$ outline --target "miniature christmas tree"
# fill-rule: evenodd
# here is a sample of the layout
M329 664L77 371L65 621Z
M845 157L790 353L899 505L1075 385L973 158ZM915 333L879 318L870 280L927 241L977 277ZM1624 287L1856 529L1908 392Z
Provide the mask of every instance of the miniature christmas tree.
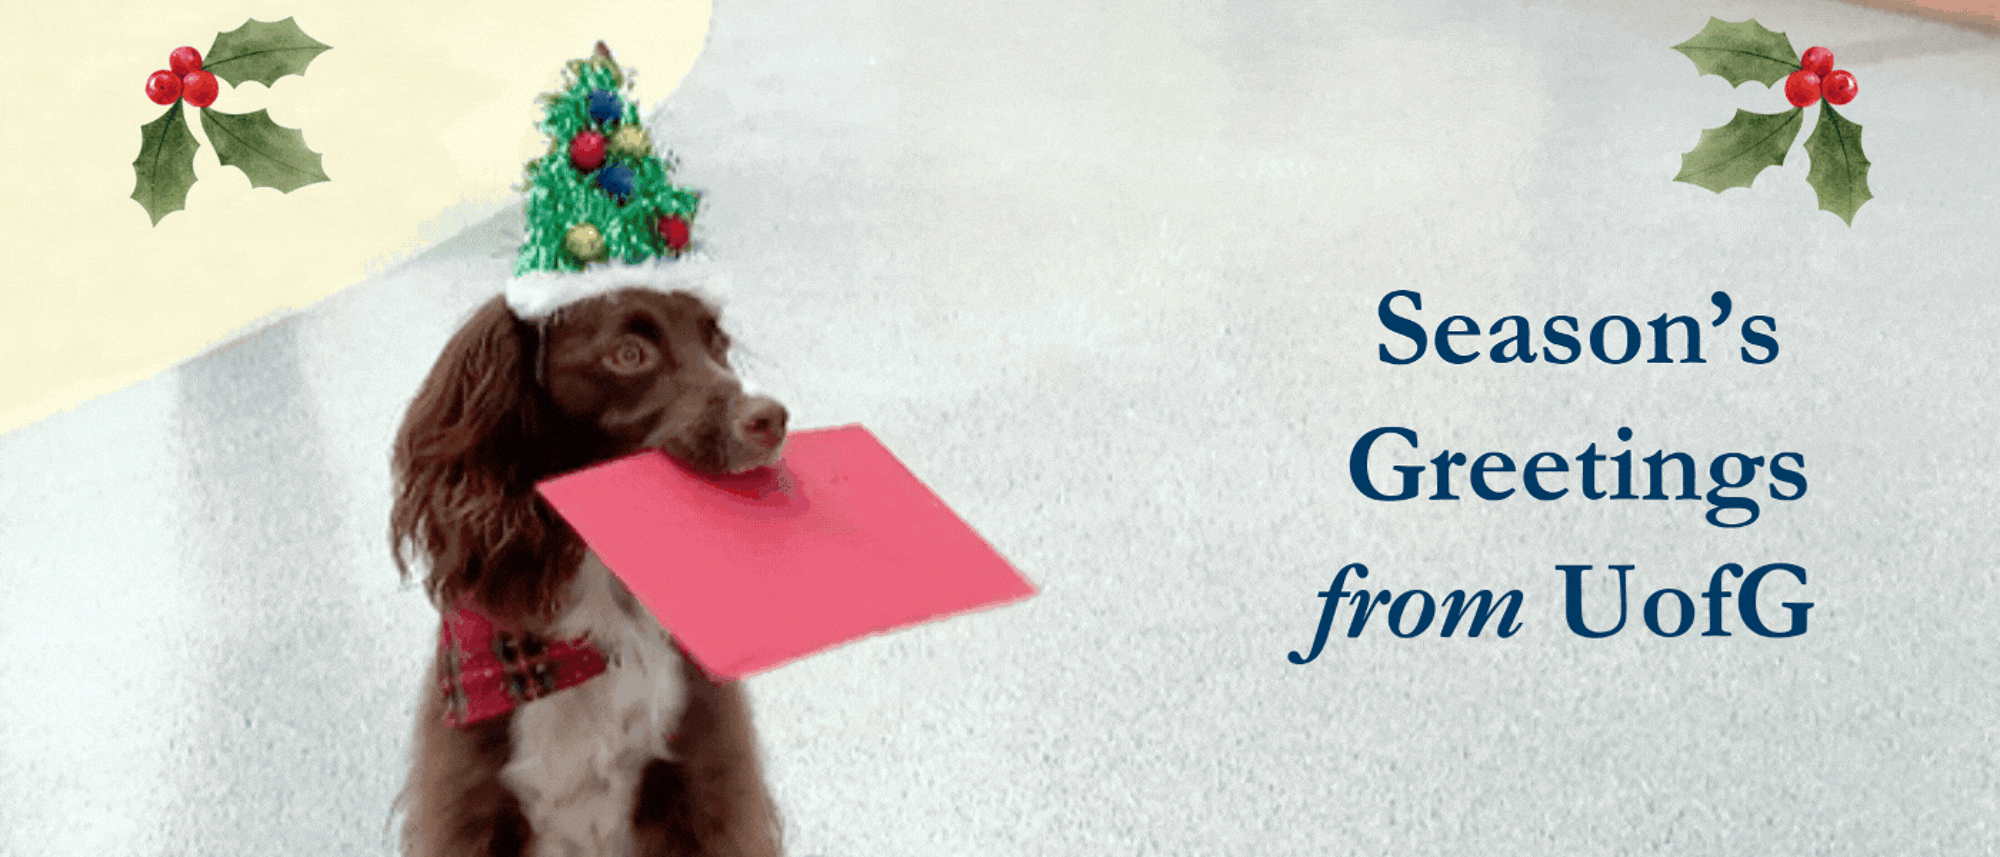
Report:
M591 263L612 260L635 263L661 256L677 255L687 248L700 194L671 183L672 163L654 152L652 141L643 125L625 73L615 64L607 47L600 41L593 57L568 63L563 90L542 96L545 112L539 126L551 143L546 155L525 165L526 235L515 268L516 277L536 272L580 272Z

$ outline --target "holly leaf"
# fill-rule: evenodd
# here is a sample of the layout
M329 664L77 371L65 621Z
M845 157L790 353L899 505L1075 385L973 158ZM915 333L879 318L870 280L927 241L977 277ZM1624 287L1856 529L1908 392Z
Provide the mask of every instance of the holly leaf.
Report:
M1733 87L1754 80L1770 86L1801 68L1799 57L1784 33L1772 32L1758 24L1754 19L1739 23L1729 23L1713 17L1703 31L1691 39L1672 48L1688 56L1702 74L1713 74L1728 80Z
M1718 193L1730 187L1748 187L1765 167L1781 165L1802 127L1803 109L1795 108L1781 114L1757 114L1738 109L1733 119L1723 127L1703 130L1698 146L1683 155L1683 168L1674 180L1697 185Z
M1850 225L1859 207L1873 197L1867 186L1867 173L1871 164L1863 152L1861 142L1862 126L1844 118L1834 110L1831 104L1823 104L1815 129L1804 145L1812 163L1807 179L1817 193L1821 209L1835 213Z
M182 102L177 101L164 115L142 127L142 149L134 164L137 182L132 198L144 207L155 226L169 213L184 209L188 192L197 179L193 167L194 155L200 146L189 130L182 108Z
M223 165L236 167L246 175L254 187L272 187L286 193L306 185L330 180L321 167L321 155L305 146L301 130L281 127L270 119L266 110L245 114L230 114L203 107L201 112L203 128Z
M304 34L291 17L277 22L261 22L250 20L236 30L218 34L204 59L203 68L235 86L254 79L270 87L281 77L292 74L302 75L312 60L330 47Z

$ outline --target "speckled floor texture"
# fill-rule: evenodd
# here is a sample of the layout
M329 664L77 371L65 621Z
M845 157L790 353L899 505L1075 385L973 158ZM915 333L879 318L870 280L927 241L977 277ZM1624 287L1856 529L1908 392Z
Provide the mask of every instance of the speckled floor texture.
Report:
M794 855L1968 855L2000 853L2000 627L1994 502L2000 193L2000 42L1994 35L1837 3L1328 2L1146 3L717 0L709 47L653 126L706 197L702 236L736 281L729 316L749 370L808 426L865 423L1044 591L1029 602L851 645L749 680ZM507 208L429 251L252 337L0 441L0 854L42 855L382 855L434 618L418 592L399 584L386 547L388 442L409 397L449 333L507 274L521 213ZM1786 105L1761 84L1732 89L1672 50L1710 18L1757 19L1855 70L1874 195L1850 227L1817 207L1802 150L1746 188L1719 195L1671 180L1702 129ZM1750 527L1710 526L1705 501L1479 500L1456 466L1457 501L1366 499L1348 469L1356 439L1381 426L1409 427L1418 445L1385 440L1370 471L1385 485L1441 453L1686 453L1703 467L1725 453L1798 453L1810 489L1792 502L1765 494ZM1546 318L1700 319L1707 363L1384 364L1377 348L1411 349L1377 319L1384 294L1419 291L1429 328L1452 316ZM1321 655L1304 666L1329 581L1357 561L1372 571L1346 588L1522 591L1519 634L1394 637L1381 610L1355 639L1344 606ZM1789 621L1779 602L1813 603L1807 634L1769 639L1747 632L1731 597L1712 637L1704 591L1719 565L1803 567L1809 583L1770 577L1758 602L1774 629ZM1591 625L1615 622L1608 565L1631 565L1629 621L1617 636L1586 640L1565 627L1562 565L1594 564L1584 595ZM1695 629L1672 639L1645 630L1643 599L1669 586L1693 596ZM1771 317L1780 357L1748 364L1738 323ZM1734 299L1730 322L1714 327L1716 290Z

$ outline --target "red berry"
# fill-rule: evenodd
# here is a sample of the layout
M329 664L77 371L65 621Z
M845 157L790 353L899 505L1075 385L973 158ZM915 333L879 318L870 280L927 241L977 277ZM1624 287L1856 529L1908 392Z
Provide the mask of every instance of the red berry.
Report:
M183 76L182 81L183 94L189 104L197 108L204 108L213 103L219 91L219 86L216 78L212 73L205 71L194 71Z
M1821 97L1822 82L1818 75L1808 69L1792 73L1786 80L1785 87L1786 98L1796 107L1804 108L1811 105Z
M202 56L196 48L184 46L173 50L170 55L170 68L176 75L183 76L190 73L202 70Z
M684 248L688 245L690 237L690 224L685 220L677 216L667 215L659 218L657 228L663 240L670 249L678 251Z
M159 70L150 75L145 85L145 90L148 97L157 104L166 105L179 100L182 94L182 77L167 70Z
M1858 91L1858 83L1852 74L1844 70L1836 70L1825 78L1822 84L1823 95L1829 104L1844 105L1853 100Z
M1816 46L1808 49L1802 56L1801 65L1804 70L1809 71L1824 79L1833 71L1833 54L1828 48Z
M587 173L595 170L602 165L605 159L606 138L600 133L586 130L578 133L572 140L569 149L570 158L574 166L579 170Z

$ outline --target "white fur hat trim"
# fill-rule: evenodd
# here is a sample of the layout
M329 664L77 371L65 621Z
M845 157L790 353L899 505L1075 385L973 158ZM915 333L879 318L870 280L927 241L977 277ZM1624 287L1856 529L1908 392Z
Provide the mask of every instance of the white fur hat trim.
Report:
M508 304L517 317L527 320L542 318L569 304L629 287L645 288L661 291L689 291L715 304L727 297L728 279L722 270L702 253L696 252L676 257L657 257L636 263L617 261L593 264L580 272L536 271L514 277L506 284L505 295Z

